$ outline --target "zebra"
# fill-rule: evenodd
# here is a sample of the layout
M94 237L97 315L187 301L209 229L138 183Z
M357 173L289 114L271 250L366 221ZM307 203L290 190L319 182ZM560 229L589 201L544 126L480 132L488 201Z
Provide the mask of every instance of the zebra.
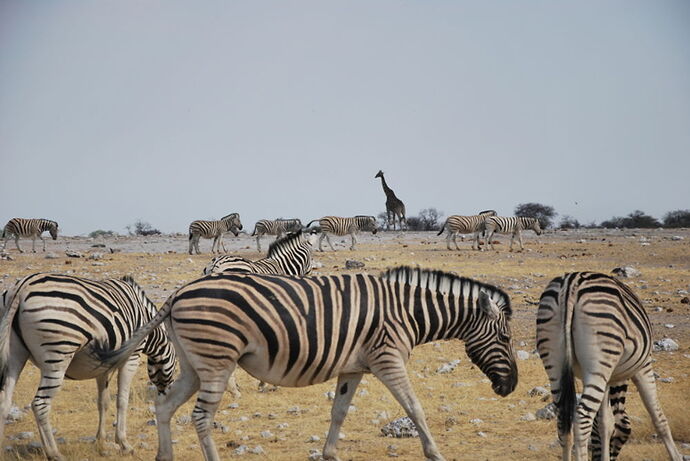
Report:
M43 243L43 251L46 252L46 242L42 235L43 232L48 231L54 241L57 239L58 231L58 223L55 221L44 219L11 218L7 223L3 231L2 238L4 238L3 251L4 251L11 234L15 236L15 244L19 252L23 254L23 250L19 247L19 237L32 237L32 252L36 253L35 246L36 237L39 237Z
M276 235L276 240L280 238L285 233L298 231L302 229L302 225L301 220L297 218L291 219L284 219L280 218L275 220L259 220L256 224L252 236L256 236L257 244L257 251L261 252L260 241L261 236L266 234L271 235Z
M40 384L32 402L32 407L39 430L44 451L48 459L55 460L63 459L59 452L50 423L51 402L59 390L65 378L80 380L95 378L97 383L99 419L97 433L99 445L105 441L105 418L110 397L108 387L112 373L99 370L92 359L94 349L117 349L131 337L132 333L153 317L157 310L141 288L131 277L98 281L67 275L39 273L22 278L10 291L3 294L4 308L0 318L0 444L3 439L5 419L11 406L13 391L26 362L29 358L39 369L41 374ZM116 440L125 453L133 451L126 438L126 415L131 382L138 366L140 352L148 355L148 376L162 394L172 381L175 364L175 352L162 326L152 330L133 347L130 355L118 367L117 421Z
M331 233L337 236L343 236L349 234L352 240L351 250L355 250L356 241L355 234L361 231L371 231L373 235L377 233L376 219L374 216L358 215L354 217L344 217L328 216L309 222L306 227L310 227L312 223L318 221L321 231L321 235L319 239L319 251L323 252L322 243L325 238L333 251L335 250L327 233Z
M491 381L494 392L504 397L515 389L518 378L510 327L512 311L509 295L494 286L448 273L409 267L397 267L375 276L366 274L348 274L300 278L228 272L208 275L182 287L167 300L155 318L133 336L130 342L136 343L164 320L179 355L180 374L167 393L158 400L156 410L159 438L157 461L173 459L170 422L176 410L198 390L193 416L205 460L219 460L211 434L212 423L228 379L238 364L255 377L276 385L298 387L322 383L337 376L336 395L331 412L331 423L323 451L324 459L337 459L336 442L351 400L364 373L374 373L397 399L418 428L425 457L437 461L443 459L427 426L423 410L412 388L405 366L414 346L432 341L457 338L463 341L469 358ZM125 345L121 350L107 352L98 356L105 367L115 366L130 353L133 345Z
M574 272L552 279L541 296L536 321L537 347L551 384L552 396L557 408L559 438L563 447L563 459L570 459L574 433L575 457L579 460L587 460L587 442L596 416L598 433L593 434L594 459L615 459L630 434L630 423L624 408L627 380L632 379L672 460L682 459L673 441L668 423L661 409L657 396L651 356L652 338L650 321L639 299L626 284L609 275L593 272ZM583 380L582 398L576 403L575 375Z
M220 253L221 244L225 253L225 247L222 241L222 237L223 233L231 231L236 237L243 228L238 213L232 213L216 221L211 221L197 220L192 222L189 227L189 254L191 255L195 248L196 254L200 254L199 245L199 241L200 237L214 239L211 250L212 254L216 252Z
M313 243L312 234L304 234L299 230L275 241L269 247L268 253L265 258L253 261L241 257L224 255L214 257L204 270L202 275L228 271L247 272L261 274L288 275L301 277L309 274L312 268L312 253Z
M487 247L493 250L493 246L491 241L494 233L511 233L510 251L512 251L513 244L516 234L519 241L521 252L524 248L522 238L521 231L530 229L534 230L537 235L541 235L542 231L539 220L535 218L518 216L510 217L490 216L486 218L485 226L487 235Z
M474 239L473 248L480 249L479 236L485 232L485 221L488 216L495 216L496 211L490 210L486 210L477 215L470 216L452 215L447 218L437 235L441 235L446 228L447 230L447 249L451 251L451 238L455 245L456 249L459 250L457 239L457 234L474 233Z

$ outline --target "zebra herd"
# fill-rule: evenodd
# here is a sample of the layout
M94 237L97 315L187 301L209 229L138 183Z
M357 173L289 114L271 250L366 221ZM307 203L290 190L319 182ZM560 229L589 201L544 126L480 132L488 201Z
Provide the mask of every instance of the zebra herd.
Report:
M433 341L456 339L463 341L469 359L486 375L495 394L506 396L516 388L518 375L510 325L513 309L509 295L495 286L445 272L403 266L387 270L377 276L366 274L309 276L316 233L302 232L301 222L297 231L272 242L265 258L254 261L232 256L217 256L205 267L203 276L180 287L157 309L133 279L95 281L70 275L36 274L23 278L4 294L0 321L0 442L16 383L27 359L37 365L42 376L32 406L47 459L61 459L49 420L51 404L64 379L96 379L98 386L98 441L104 441L109 379L118 370L118 408L116 440L125 453L133 450L126 437L126 410L130 384L142 353L148 356L148 378L157 386L156 417L159 442L156 460L174 459L170 423L177 409L197 393L192 416L205 460L220 460L211 432L216 411L237 366L267 383L298 388L337 379L330 426L323 450L324 459L337 460L336 442L354 393L364 373L371 373L384 384L416 425L426 459L443 460L406 372L406 364L415 346ZM577 460L587 459L587 446L591 445L595 459L616 459L630 434L630 420L624 410L628 379L632 379L672 460L681 460L657 398L652 367L650 322L640 301L625 283L604 274L580 271L552 279L541 296L536 319L537 348L550 381L564 459L570 459L573 446ZM491 209L474 217L449 217L443 227L451 233L486 233L487 246L495 232L510 232L519 237L520 230L533 229L540 234L538 221L499 217ZM377 232L374 216L343 218L329 216L320 219L319 247L328 234L353 236L360 231ZM190 225L190 252L201 236L210 236L219 251L225 230L238 233L243 227L236 213L217 221L196 221ZM258 236L298 226L257 224L254 233ZM579 400L575 393L575 377L581 378L584 388Z

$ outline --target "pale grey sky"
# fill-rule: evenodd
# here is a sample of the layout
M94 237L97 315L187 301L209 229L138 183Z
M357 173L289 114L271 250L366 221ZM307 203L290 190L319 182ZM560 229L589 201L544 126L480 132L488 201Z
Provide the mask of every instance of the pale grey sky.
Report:
M378 214L386 201L375 173L383 168L389 184L406 205L410 216L432 205L447 214L469 214L489 207L509 216L517 203L538 201L587 223L640 209L659 218L667 211L690 207L690 2L684 1L411 1L363 0L333 1L40 1L0 0L0 226L13 216L55 218L67 236L104 228L120 232L139 218L164 231L186 231L189 222L238 211L249 231L259 218L299 217L305 222L324 215Z

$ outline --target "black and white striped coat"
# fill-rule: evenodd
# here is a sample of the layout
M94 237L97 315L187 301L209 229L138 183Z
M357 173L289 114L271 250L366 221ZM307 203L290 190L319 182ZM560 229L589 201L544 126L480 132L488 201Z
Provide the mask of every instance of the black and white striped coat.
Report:
M180 363L180 376L156 407L160 443L157 460L172 460L173 450L169 423L177 408L199 389L193 417L205 459L218 460L218 453L211 437L214 415L221 401L226 381L238 365L257 378L276 385L298 387L322 383L337 376L337 391L331 414L331 424L323 452L325 459L337 459L336 442L351 400L364 373L372 373L385 384L417 426L426 458L438 461L442 458L428 428L424 414L412 388L406 369L406 363L415 345L446 339L459 339L465 342L466 351L471 360L491 381L493 390L503 397L513 391L517 383L517 371L511 340L510 320L511 312L510 300L506 293L490 285L442 272L403 267L389 270L378 276L362 274L297 278L236 273L213 274L187 284L170 297L158 314L139 334L146 335L151 328L165 321L176 345ZM122 351L102 356L105 366L119 363L120 356L130 353L126 346Z
M319 240L319 251L323 251L322 244L324 237L333 251L335 251L328 234L332 234L338 236L350 235L352 242L350 250L354 250L356 243L355 234L361 231L369 231L373 234L377 234L376 218L373 216L360 215L353 217L346 217L328 216L309 222L307 227L318 220L321 233Z
M294 233L290 233L286 236L273 242L270 246L266 257L255 261L235 256L223 255L213 258L204 270L204 275L228 271L247 272L261 274L303 276L308 275L312 268L313 234L304 234L300 231Z
M3 250L5 250L7 242L12 234L15 238L15 244L19 252L23 253L18 242L20 237L28 238L32 238L32 252L36 252L35 247L35 241L38 236L43 243L43 251L46 252L46 242L42 235L43 232L49 232L53 240L57 240L58 230L58 222L45 219L36 219L12 218L4 228L2 237L4 237Z
M477 215L464 216L462 215L452 215L447 218L437 235L441 235L445 229L447 232L447 249L451 251L451 238L455 245L456 249L459 250L457 239L458 234L474 234L474 239L473 248L480 249L479 237L485 231L485 222L488 216L494 216L496 212L492 210L486 210Z
M260 242L261 235L275 235L278 240L282 235L289 232L296 232L302 229L301 219L295 218L293 219L260 220L255 225L255 227L252 236L256 236L257 244L257 251L261 251Z
M530 229L535 231L536 235L541 235L542 231L539 221L535 218L514 216L514 217L490 216L486 218L485 224L487 237L487 247L493 250L492 239L495 233L511 234L510 250L512 251L513 243L516 236L518 237L521 252L524 249L523 244L521 231Z
M552 396L558 410L558 432L563 448L563 459L569 459L574 442L576 460L587 460L587 443L592 433L593 421L597 417L597 432L593 439L596 444L593 448L594 459L615 459L630 434L630 422L625 411L625 394L629 378L634 382L651 417L656 430L673 460L682 459L673 441L668 423L660 407L657 395L651 355L652 343L651 324L642 303L629 287L613 277L596 272L575 272L553 279L542 294L537 315L537 347L551 384ZM576 402L575 376L583 381L582 397Z
M242 224L238 213L232 213L216 221L211 221L197 220L192 222L189 227L189 255L196 249L196 254L200 254L199 245L200 236L209 239L214 238L211 250L212 254L216 252L220 253L221 244L224 252L226 251L222 240L222 235L226 232L232 232L236 237L242 228Z
M158 311L143 291L130 277L97 281L66 275L41 273L25 277L4 295L4 309L0 318L0 441L4 440L3 434L5 419L11 405L14 388L27 360L31 360L40 370L41 378L32 406L41 435L44 451L48 459L61 459L50 423L50 412L52 400L59 390L65 378L82 380L95 378L97 382L99 418L97 439L105 441L105 418L109 398L108 383L111 375L98 368L99 362L93 360L96 351L112 350L120 347L131 338L133 332L150 320ZM126 416L130 386L139 363L139 353L148 355L148 373L150 379L162 393L172 381L175 364L175 352L163 327L159 326L137 341L131 352L119 366L118 385L116 441L125 452L133 450L126 437Z

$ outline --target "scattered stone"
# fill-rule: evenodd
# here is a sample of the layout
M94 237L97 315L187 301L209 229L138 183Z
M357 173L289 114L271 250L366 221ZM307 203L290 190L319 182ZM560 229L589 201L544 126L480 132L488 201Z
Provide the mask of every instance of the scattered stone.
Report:
M250 450L251 452L251 453L255 454L260 455L265 453L265 451L262 447L262 446L259 445Z
M540 386L536 386L529 391L528 394L531 397L535 397L537 396L542 397L550 395L550 391L548 390L544 387Z
M556 405L552 402L543 408L536 411L536 418L542 420L551 420L556 418Z
M260 435L263 438L273 438L274 436L274 434L270 431L266 430L261 432Z
M279 429L285 429L290 426L289 425L287 422L283 422L276 425L276 428Z
M481 431L477 432L477 434L479 437L486 438L487 436L488 435L484 432Z
M298 407L299 406L293 406L295 407L290 407L287 411L288 414L297 415L298 415L305 412Z
M519 418L522 421L534 421L537 419L535 415L533 413L529 412Z
M684 237L682 236L675 235L671 237L672 242L673 241L679 241L684 240Z
M232 452L236 455L244 455L248 451L248 447L245 445L240 445Z
M83 256L80 252L72 250L66 250L65 252L66 256L74 258L82 258Z
M192 419L190 415L182 415L177 418L177 423L181 425L186 425L190 423L191 423Z
M635 268L631 266L626 266L622 267L613 268L612 273L615 275L623 278L627 278L636 277L641 275L640 271Z
M14 261L14 258L3 250L1 251L0 252L0 260Z
M530 358L530 354L526 351L522 350L518 350L516 353L518 359L521 360L526 360Z
M25 440L34 438L34 432L30 431L26 431L24 432L19 432L18 434L8 437L12 440Z
M6 419L6 423L13 423L21 420L26 416L25 412L15 405L13 405L10 409L7 415Z
M89 255L87 259L92 260L99 260L103 258L103 254L99 252L94 252Z
M359 261L353 260L346 260L345 267L347 269L359 269L365 267L365 263Z
M322 263L318 261L312 261L312 268L323 268L323 263Z
M317 435L311 435L307 441L308 442L318 442L322 439Z
M54 253L53 254L52 252L45 255L45 259L57 259L60 257Z
M327 391L327 392L323 394L326 396L328 400L334 400L335 396L335 392L333 391Z
M105 248L105 244L94 244L90 246L93 248Z
M322 454L320 450L316 449L310 449L309 452L309 458L308 456L309 461L318 461L322 458Z
M381 431L384 436L397 438L412 437L419 437L419 434L414 424L410 418L406 416L392 421L385 425L381 430Z
M680 302L683 304L690 304L690 298L688 296L684 296L686 297L681 298Z
M461 360L457 359L443 365L436 370L437 375L438 374L445 374L453 372L456 368L460 361Z
M482 424L483 422L484 421L478 418L475 418L468 421L472 424Z
M674 382L674 378L672 377L668 377L664 378L660 378L656 380L660 382L663 383L670 383Z
M654 342L653 350L657 352L664 351L676 351L679 349L679 345L673 340L669 338L665 338Z
M664 324L664 328L665 327L669 329L671 329L675 328L675 325L673 324Z
M234 409L235 409L239 408L239 404L240 403L234 402L230 404L229 404L227 408Z

